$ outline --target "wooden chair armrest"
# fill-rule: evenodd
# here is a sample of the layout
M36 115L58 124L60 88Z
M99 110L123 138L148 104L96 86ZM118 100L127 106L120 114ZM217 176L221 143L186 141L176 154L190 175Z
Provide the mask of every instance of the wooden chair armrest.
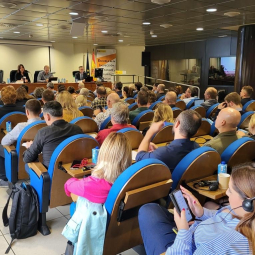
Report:
M72 193L71 192L71 197L74 202L77 202L78 196L79 195L76 195Z
M31 168L38 176L39 178L43 172L47 172L47 170L43 165L41 162L31 162L33 163L28 163L29 168Z
M16 147L13 145L9 146L3 146L8 152L9 153L14 150L16 150Z

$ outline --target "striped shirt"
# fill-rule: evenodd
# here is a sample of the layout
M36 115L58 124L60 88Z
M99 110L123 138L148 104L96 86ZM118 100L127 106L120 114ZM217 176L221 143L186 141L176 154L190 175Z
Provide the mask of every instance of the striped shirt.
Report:
M204 207L204 214L200 219L203 221L201 222L196 221L188 230L183 229L179 230L173 245L167 249L166 255L192 255L190 254L199 255L217 255L221 254L234 255L245 255L252 254L249 247L248 239L240 233L235 230L235 228L239 222L238 218L234 218L230 213L222 212L222 210L227 209L232 210L229 206L218 211L214 210L209 210Z

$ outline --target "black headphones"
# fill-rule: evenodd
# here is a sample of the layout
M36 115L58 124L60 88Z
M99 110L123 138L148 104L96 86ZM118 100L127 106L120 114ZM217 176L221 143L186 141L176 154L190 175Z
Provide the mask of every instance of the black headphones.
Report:
M206 181L202 180L198 182L193 184L193 186L195 189L207 191L215 191L217 190L219 185L218 182L214 181ZM208 187L208 189L202 189L199 187Z
M255 200L255 197L251 198L247 198L243 200L245 201L242 202L242 207L245 211L249 212L253 212L254 211L253 200Z

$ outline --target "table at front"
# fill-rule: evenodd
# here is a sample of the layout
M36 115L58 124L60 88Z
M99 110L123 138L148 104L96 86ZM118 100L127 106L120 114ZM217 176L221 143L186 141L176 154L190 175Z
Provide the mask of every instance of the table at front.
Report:
M35 89L37 87L42 87L46 88L47 83L26 83L24 84L28 86L28 93L32 93ZM67 87L72 86L76 89L74 90L78 90L78 83L55 83L54 86L55 90L57 90L59 84L64 85L67 89ZM85 88L90 89L88 90L94 91L96 88L96 82L85 82ZM9 84L0 84L0 90L4 87L8 85L10 85L14 87L15 89L19 88L22 84L18 83L11 83ZM110 82L102 82L102 84L106 87L112 88L112 83Z
M208 187L199 187L200 189L195 188L193 187L194 183L197 183L202 180L211 181L216 181L217 179L217 175L213 175L208 177L207 177L197 180L187 183L188 186L199 193L201 195L205 196L214 200L220 199L221 198L225 196L226 196L226 189L219 189L215 191L203 190L201 189L208 189Z

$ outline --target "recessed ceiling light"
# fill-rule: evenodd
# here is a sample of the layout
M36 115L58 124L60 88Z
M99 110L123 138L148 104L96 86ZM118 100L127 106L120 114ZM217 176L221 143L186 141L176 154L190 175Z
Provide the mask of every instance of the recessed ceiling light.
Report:
M96 44L92 44L96 46L99 44L94 43Z
M154 34L150 36L153 37L154 37L154 38L158 36Z
M232 17L240 15L240 12L228 12L224 13L224 16Z
M204 29L200 27L195 29L198 31L203 31Z
M15 31L12 33L19 34L21 32Z
M216 12L218 10L215 8L209 8L205 10L208 12Z
M171 27L173 25L171 24L161 24L160 27L167 28Z
M152 23L148 22L144 22L141 24L146 25L150 25Z
M56 41L51 41L53 43Z
M36 24L36 26L41 27L44 25L42 24Z
M117 41L122 42L124 41L121 39Z
M100 32L104 33L108 33L108 31L104 30Z
M128 35L123 36L126 38L131 37Z
M224 38L222 37L227 37L227 35L221 35L217 37Z
M77 39L79 37L74 37L76 36L72 37L73 39Z
M76 12L71 12L68 14L76 16L79 14Z

